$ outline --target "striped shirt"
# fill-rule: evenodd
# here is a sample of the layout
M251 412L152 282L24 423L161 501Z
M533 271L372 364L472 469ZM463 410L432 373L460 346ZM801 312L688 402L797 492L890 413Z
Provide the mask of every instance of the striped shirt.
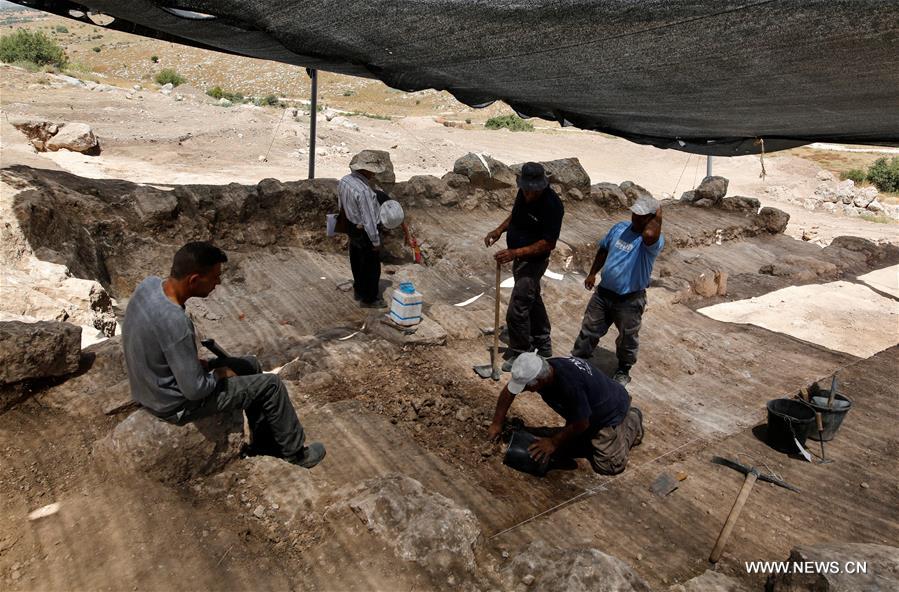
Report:
M340 179L338 187L339 205L343 208L349 223L363 227L374 246L380 246L380 237L377 229L380 217L380 208L376 193L369 185L366 178L360 173L354 172Z

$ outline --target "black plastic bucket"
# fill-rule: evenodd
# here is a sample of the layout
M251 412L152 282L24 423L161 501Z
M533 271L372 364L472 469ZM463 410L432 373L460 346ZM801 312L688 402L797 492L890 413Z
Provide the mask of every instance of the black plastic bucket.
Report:
M813 409L822 414L822 421L824 429L819 436L816 423L809 427L808 437L813 440L831 441L835 436L845 417L852 405L852 401L847 397L837 392L834 399L833 409L829 408L826 403L822 404L818 404L813 400L810 404ZM822 390L817 394L815 398L823 397L825 399L829 398L830 390Z
M522 430L518 430L513 433L504 457L503 463L513 469L541 477L545 476L548 470L549 464L549 459L545 459L541 462L535 461L530 455L527 448L539 438L528 432Z
M815 412L811 406L801 401L790 399L776 399L768 402L767 407L768 414L767 437L768 443L774 448L782 452L793 453L799 452L794 442L794 437L803 447L810 430L816 428Z

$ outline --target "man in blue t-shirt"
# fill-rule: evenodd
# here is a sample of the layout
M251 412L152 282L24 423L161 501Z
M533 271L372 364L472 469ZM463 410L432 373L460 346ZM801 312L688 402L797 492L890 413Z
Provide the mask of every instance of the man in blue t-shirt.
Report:
M507 232L507 248L497 252L494 257L498 264L513 262L514 287L511 294L506 316L509 348L502 368L503 372L509 372L515 358L523 352L536 350L545 357L552 356L551 325L541 294L541 279L548 266L550 254L555 247L560 234L564 210L561 200L550 186L543 165L530 162L524 164L517 181L519 190L511 213L502 224L487 235L484 240L487 247L495 243L503 233Z
M625 387L630 381L630 369L636 361L638 349L638 335L646 302L645 288L649 285L653 264L664 245L664 238L661 233L662 215L660 203L650 196L643 196L631 207L632 215L630 222L621 222L613 226L601 241L589 274L583 283L588 291L594 288L597 273L602 270L601 279L587 306L579 334L570 355L580 358L590 359L599 341L614 323L619 333L616 343L618 367L613 378Z
M585 360L577 358L543 358L530 351L519 356L512 367L512 378L499 396L493 421L488 431L488 439L499 439L508 410L517 395L525 390L539 393L546 404L566 420L565 427L548 437L538 438L529 448L530 457L539 462L586 456L595 472L603 474L619 474L627 466L629 450L640 443L643 437L642 414L638 408L630 406L630 397L624 387L612 380Z

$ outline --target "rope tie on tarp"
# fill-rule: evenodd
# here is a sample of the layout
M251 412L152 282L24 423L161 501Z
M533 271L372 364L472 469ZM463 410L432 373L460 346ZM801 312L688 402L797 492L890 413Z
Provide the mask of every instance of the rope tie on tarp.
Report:
M759 176L763 181L767 175L764 162L765 147L764 149L764 138L757 138L753 144L761 146L760 157L761 171Z

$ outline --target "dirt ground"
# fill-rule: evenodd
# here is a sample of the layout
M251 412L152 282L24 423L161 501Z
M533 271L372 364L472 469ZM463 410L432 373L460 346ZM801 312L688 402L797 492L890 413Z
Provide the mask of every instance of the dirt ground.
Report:
M831 541L894 544L899 538L895 507L899 446L896 424L898 226L805 210L782 197L813 192L820 167L807 153L766 154L763 180L758 156L713 160L714 173L731 179L728 194L750 196L792 215L785 234L767 232L756 213L666 205L666 246L656 265L630 394L645 416L646 435L622 476L594 476L586 462L539 480L502 465L503 446L485 439L500 385L476 378L470 367L488 362L488 339L480 329L493 326L492 259L481 238L508 213L491 205L472 211L440 206L407 208L418 239L430 247L427 266L398 261L384 266L383 289L410 279L425 296L425 313L447 330L446 345L404 346L381 339L370 328L381 319L360 309L340 287L351 275L341 246L325 238L316 213L295 212L282 223L247 222L246 235L220 225L211 231L233 246L223 284L206 300L189 306L200 332L236 352L257 354L267 369L278 368L310 437L329 446L325 463L308 473L273 458L236 459L221 473L173 485L111 470L97 462L95 447L127 414L104 412L129 395L117 337L92 347L76 377L32 387L25 400L0 416L0 582L4 590L337 590L526 589L501 579L504 568L533 541L543 539L564 548L591 547L621 558L657 591L698 575L739 486L739 476L707 462L716 453L766 465L803 489L802 497L759 485L717 570L760 590L765 577L745 573L744 560L785 560L794 545ZM309 120L274 107L217 107L203 90L214 83L235 91L302 98L307 90L298 69L218 56L72 25L61 37L74 60L111 88L97 91L63 82L53 75L0 65L4 225L28 223L21 211L47 212L52 224L28 228L27 239L41 244L68 223L80 229L73 243L55 247L74 259L85 258L81 245L117 245L96 275L123 309L137 277L164 272L176 243L200 227L184 207L142 228L125 196L141 191L207 197L208 212L226 215L231 184L254 185L268 177L290 182L306 175ZM487 153L506 163L577 156L593 182L633 180L658 195L678 195L700 183L706 159L543 123L527 134L483 129L485 116L505 112L500 104L477 113L438 93L401 94L370 81L324 76L323 99L331 107L391 118L347 116L359 130L320 117L317 177L340 177L352 155L362 148L389 149L399 181L421 174L443 175L467 152ZM471 511L480 527L474 576L459 570L437 573L401 557L339 500L367 479L402 474ZM819 466L776 452L764 442L765 401L787 395L838 370L856 404L842 435L827 450L837 463ZM606 211L588 200L568 204L559 248L550 265L563 279L543 279L556 355L566 355L574 340L589 294L583 287L585 253L626 211ZM102 154L35 153L8 120L20 117L89 123L101 141ZM522 395L512 408L512 417L530 427L557 427L561 420L534 395ZM165 64L184 72L190 84L164 96L147 77ZM692 287L701 273L727 272L727 294L701 297ZM648 492L650 484L664 472L687 475L675 493L661 499ZM606 372L615 369L612 335L604 339L593 361ZM289 209L295 186L270 210L273 218ZM57 502L58 513L33 521L28 513ZM61 18L27 23L54 30ZM446 127L435 116L465 122L464 127ZM796 240L813 227L820 242ZM465 308L451 306L484 293ZM712 314L737 307L739 315Z

